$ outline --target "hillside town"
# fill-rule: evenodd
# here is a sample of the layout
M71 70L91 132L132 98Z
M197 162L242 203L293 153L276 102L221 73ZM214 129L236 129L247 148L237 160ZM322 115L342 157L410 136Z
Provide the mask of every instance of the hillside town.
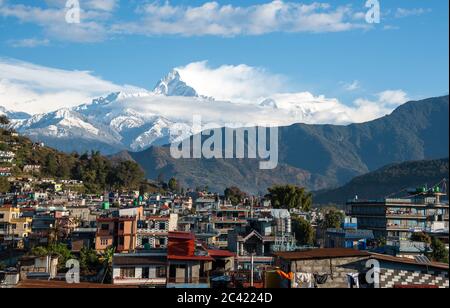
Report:
M16 162L19 147L9 134L5 151L0 151L0 280L1 288L70 287L105 288L125 287L144 288L403 288L408 287L449 288L448 269L449 206L446 180L432 187L423 187L409 191L407 197L376 200L361 200L356 196L343 207L316 207L312 194L299 187L281 185L270 188L266 196L249 196L237 187L228 188L223 194L209 192L207 187L192 189L182 188L174 177L165 183L163 179L155 182L153 191L108 189L101 193L88 193L84 188L85 183L77 179L44 176L43 165ZM32 147L46 147L43 143ZM19 165L20 176L15 175ZM374 273L373 264L378 264Z

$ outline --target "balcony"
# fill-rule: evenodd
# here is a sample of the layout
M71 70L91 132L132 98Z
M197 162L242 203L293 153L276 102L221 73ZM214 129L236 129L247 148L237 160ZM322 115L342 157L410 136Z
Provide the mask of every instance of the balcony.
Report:
M97 236L111 236L113 235L113 231L111 230L98 230L97 232Z
M113 281L114 286L115 285L124 285L122 286L128 285L128 286L133 285L137 285L144 286L142 285L149 286L161 286L166 285L167 281L166 277L162 278L133 278L119 277L115 277Z
M426 215L410 213L398 212L387 212L386 215L387 218L393 219L397 219L422 220L426 220L427 218L427 216Z

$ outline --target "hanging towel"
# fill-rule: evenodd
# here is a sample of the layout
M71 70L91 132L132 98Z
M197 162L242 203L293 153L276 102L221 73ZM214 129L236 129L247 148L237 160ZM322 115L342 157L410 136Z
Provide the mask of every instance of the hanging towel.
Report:
M349 288L360 288L359 281L359 273L350 273L346 275L348 276L347 277L348 283Z
M292 288L313 288L313 275L310 273L306 273L299 272L295 273L292 285Z

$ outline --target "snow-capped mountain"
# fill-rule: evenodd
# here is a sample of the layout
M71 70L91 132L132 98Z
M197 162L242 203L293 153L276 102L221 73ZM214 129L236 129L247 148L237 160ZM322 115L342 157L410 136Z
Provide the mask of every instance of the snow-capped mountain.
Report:
M177 138L186 138L192 134L190 126L182 124L181 134L171 136L170 129L175 123L157 112L143 111L141 107L148 101L160 101L170 96L194 98L198 97L196 91L181 80L178 72L173 71L160 81L153 91L144 91L127 93L123 92L115 92L100 98L96 98L92 102L69 109L65 108L53 112L31 116L24 113L16 113L8 111L4 108L0 108L0 114L5 114L11 119L13 128L22 133L36 140L42 141L61 150L81 152L91 150L100 150L107 154L111 154L121 150L127 150L138 151L143 150L153 145L163 145L169 143Z
M181 79L179 72L175 70L173 70L165 77L158 82L154 89L154 93L167 96L173 96L194 97L198 97L196 90L189 86L183 81Z
M65 108L44 114L32 115L12 112L0 108L0 114L6 114L11 120L13 127L18 131L32 138L64 151L74 151L83 152L93 150L99 150L106 154L112 154L122 150L141 151L153 145L163 145L179 139L188 137L194 133L192 126L193 116L200 116L204 123L214 123L219 127L240 122L242 126L255 125L274 125L283 126L301 122L312 123L317 119L324 121L328 120L326 116L333 112L335 100L315 102L313 97L300 93L293 102L290 96L275 96L271 98L262 98L259 103L239 103L227 101L217 101L213 98L203 96L181 79L178 71L174 70L161 80L152 91L142 90L116 92L94 99L89 103L70 108ZM345 123L345 113L342 117Z

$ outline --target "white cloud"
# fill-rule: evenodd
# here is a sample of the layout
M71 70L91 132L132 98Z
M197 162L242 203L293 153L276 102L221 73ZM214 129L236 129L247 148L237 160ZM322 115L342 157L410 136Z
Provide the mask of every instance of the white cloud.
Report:
M27 38L28 39L12 40L8 41L9 45L15 48L32 48L42 46L48 46L51 42L47 39Z
M387 90L377 94L380 103L390 105L398 106L408 101L409 99L407 95L407 93L402 90Z
M254 101L280 91L284 90L286 81L284 77L279 75L271 74L262 68L256 68L244 64L238 65L224 65L217 68L212 68L208 65L207 61L190 63L186 66L177 68L183 81L184 81L194 88L200 94L206 96L213 97L219 100L227 100L239 102L245 102Z
M35 65L29 63L0 58L0 105L15 111L24 111L32 114L53 111L60 108L74 106L91 101L94 98L112 92L132 88L128 86L121 86L97 77L86 71L71 71L56 69Z
M413 16L418 16L432 12L432 9L426 8L415 8L411 9L401 8L397 8L395 15L396 18L401 18Z
M360 98L355 101L349 113L354 122L363 122L383 116L392 112L396 108L401 105L405 103L409 100L407 93L402 90L387 90L376 94L376 100L371 100L364 98Z
M108 31L106 21L112 17L111 12L107 9L111 9L112 1L89 1L81 4L81 23L77 24L70 24L66 22L66 15L67 11L65 5L66 1L60 0L46 0L47 7L18 4L10 4L9 1L0 2L0 16L6 17L15 18L24 23L31 23L36 24L42 28L47 37L64 41L79 42L94 42L103 40L107 37Z
M357 80L352 81L354 82L348 83L341 83L343 84L343 88L347 91L355 91L361 88L360 82Z
M326 3L318 3L306 4L276 0L271 2L247 6L235 6L230 4L222 5L217 2L208 2L198 6L171 5L168 0L163 3L155 2L141 6L139 11L142 15L142 20L134 22L113 25L114 30L121 33L135 33L147 35L171 35L194 36L210 35L221 36L258 35L276 32L286 32L290 33L309 32L315 33L326 32L339 32L362 28L366 29L368 25L362 22L356 22L354 18L359 12L355 11L349 6L340 6L335 8Z

